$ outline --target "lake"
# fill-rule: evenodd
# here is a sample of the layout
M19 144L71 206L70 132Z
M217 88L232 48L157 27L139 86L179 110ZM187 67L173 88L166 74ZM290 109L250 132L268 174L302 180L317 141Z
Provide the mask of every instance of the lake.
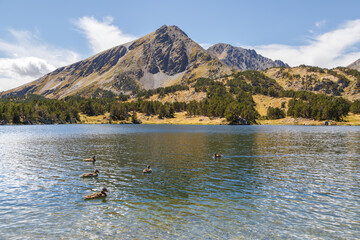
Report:
M44 125L40 126L0 126L0 239L66 239L70 238L89 239L359 239L360 232L360 127L318 126L193 126L171 125ZM99 190L104 186L110 191L106 199L84 200L83 196ZM100 173L98 178L84 179L78 175L98 169ZM98 158L95 164L81 161L94 155ZM141 172L149 163L153 171L150 175ZM214 153L224 154L222 158L213 158Z

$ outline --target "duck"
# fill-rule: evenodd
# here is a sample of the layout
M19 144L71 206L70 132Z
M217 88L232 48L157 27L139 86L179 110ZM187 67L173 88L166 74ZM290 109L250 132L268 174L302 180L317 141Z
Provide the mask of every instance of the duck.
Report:
M96 168L93 173L85 173L79 176L82 178L91 177L97 177L99 172Z
M96 161L95 156L95 154L92 158L84 159L83 161L91 162L95 162Z
M152 168L151 170L150 165L148 165L147 168L146 167L143 171L143 173L151 173L152 172Z
M217 158L224 156L216 153L215 153L214 152L214 157Z
M84 199L92 199L103 198L107 196L106 192L108 192L108 191L104 186L101 191L102 192L97 192L84 196Z

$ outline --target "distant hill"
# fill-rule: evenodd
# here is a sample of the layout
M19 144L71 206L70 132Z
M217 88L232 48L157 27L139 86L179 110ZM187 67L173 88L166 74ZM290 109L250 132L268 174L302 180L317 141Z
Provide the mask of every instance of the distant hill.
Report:
M229 44L220 43L210 47L207 51L212 55L216 57L231 68L235 68L239 70L264 70L268 68L275 67L289 67L288 65L279 60L274 61L270 59L257 54L255 50L251 50L233 46Z
M341 96L350 100L360 100L360 72L348 68L340 67L333 69L325 69L317 67L301 65L303 66L288 68L273 68L265 70L264 74L270 78L275 80L284 90L306 91L334 96Z
M360 59L358 59L358 60L349 65L348 68L358 70L356 71L360 71Z

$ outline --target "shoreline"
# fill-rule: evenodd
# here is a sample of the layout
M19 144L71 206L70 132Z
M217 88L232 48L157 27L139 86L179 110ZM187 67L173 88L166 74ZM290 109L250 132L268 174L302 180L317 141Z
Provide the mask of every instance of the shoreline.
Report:
M221 118L201 116L196 116L188 117L185 112L175 112L175 118L171 118L159 119L156 115L150 116L146 116L142 113L137 113L138 118L141 122L141 124L159 124L182 125L229 125L229 123L225 118ZM350 114L342 121L324 120L320 121L316 120L301 118L296 118L288 117L281 119L272 120L258 119L256 120L257 124L251 124L254 125L290 125L299 126L303 125L314 126L324 126L326 121L330 127L335 125L340 126L360 126L360 115ZM99 116L95 116L91 117L83 115L80 116L81 123L86 124L132 124L130 120L126 121L110 121L110 116L107 112L107 114Z
M159 119L157 115L147 116L143 113L137 113L137 118L140 122L140 124L153 125L159 125L163 124L172 125L232 125L224 118L213 117L199 116L186 116L186 112L176 112L174 118L169 118ZM326 126L325 121L328 126L360 126L360 114L349 114L343 121L323 120L321 121L303 118L298 118L288 117L280 119L273 120L261 119L256 120L257 124L250 124L253 125L263 125L306 126ZM110 120L110 113L105 113L104 115L94 116L87 116L83 114L80 114L80 121L76 123L33 124L3 124L3 126L18 125L46 125L69 124L134 124L129 120L120 120L118 121Z

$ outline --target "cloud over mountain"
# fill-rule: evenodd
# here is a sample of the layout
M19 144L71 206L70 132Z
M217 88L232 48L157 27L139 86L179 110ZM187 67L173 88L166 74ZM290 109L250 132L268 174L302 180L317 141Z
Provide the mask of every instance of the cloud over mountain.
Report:
M6 40L0 39L0 53L6 57L0 57L0 91L15 87L35 79L53 70L58 67L74 62L80 59L80 56L76 52L57 47L52 46L46 43L42 42L37 32L25 31L10 29L9 32L12 37L12 40Z
M82 33L85 35L89 42L93 53L97 53L103 51L112 47L120 45L137 39L135 36L128 34L123 33L117 26L112 25L113 19L111 16L106 17L101 21L100 21L93 17L84 16L78 19L75 23Z
M42 40L38 31L33 31L10 29L8 31L12 39L0 39L0 91L10 89L31 81L44 75L56 69L56 68L70 64L80 60L81 58L79 53L57 46L50 45ZM137 38L129 34L125 34L117 27L112 25L113 17L105 17L102 21L92 17L85 16L78 19L75 24L86 37L93 53L97 53L107 49L136 39Z
M339 66L346 66L360 57L360 51L359 47L360 43L360 19L356 20L348 21L343 25L336 29L316 36L312 39L307 44L299 46L295 46L276 44L253 46L247 48L253 48L262 55L275 59L280 59L287 63L291 66L295 66L303 64L331 68Z

